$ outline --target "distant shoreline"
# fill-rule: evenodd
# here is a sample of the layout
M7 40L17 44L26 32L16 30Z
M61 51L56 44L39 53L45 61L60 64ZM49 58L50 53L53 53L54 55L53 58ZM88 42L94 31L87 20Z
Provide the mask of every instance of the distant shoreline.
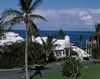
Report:
M85 31L81 30L83 31L79 30L62 30L65 31L72 32L70 31L75 32L96 32L94 31L89 31L85 30L87 31L83 30ZM15 31L17 30L22 31L26 31L23 29L13 29L9 31ZM60 31L58 30L38 30L41 31Z

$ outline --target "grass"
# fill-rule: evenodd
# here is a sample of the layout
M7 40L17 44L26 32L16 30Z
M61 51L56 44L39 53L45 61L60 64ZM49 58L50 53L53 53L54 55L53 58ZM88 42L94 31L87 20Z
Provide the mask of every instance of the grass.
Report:
M81 74L79 78L77 79L100 79L100 63L95 64L97 63L91 63L89 64L83 65L83 67L81 69ZM56 67L53 67L49 69L43 71L45 72L42 72L43 78L42 79L70 79L63 76L62 75L62 70L61 66L57 66L56 64ZM38 75L37 77L33 78L34 79L41 79ZM65 61L58 61L59 64L60 63L61 64ZM54 62L53 64L57 63L57 62ZM51 63L51 64L52 64L53 63Z
M43 79L64 79L64 77L62 75L61 71L58 70L60 69L56 70L50 70L48 73L44 74L44 75Z
M79 79L100 79L100 64L92 64L90 65L85 65L81 70L81 75ZM58 68L54 68L56 69L51 69L47 70L44 74L43 72L43 78L42 79L70 79L68 78L67 78L63 76L62 77L61 67L60 69ZM36 77L38 78L32 78L35 79L39 79L41 78Z
M92 65L85 66L81 71L82 75L81 73L80 79L100 79L100 64L90 64Z

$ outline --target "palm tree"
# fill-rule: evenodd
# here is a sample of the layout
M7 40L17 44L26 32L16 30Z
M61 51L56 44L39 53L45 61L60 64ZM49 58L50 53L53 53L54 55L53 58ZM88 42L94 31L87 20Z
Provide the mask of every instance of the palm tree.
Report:
M58 46L58 45L54 43L58 40L53 40L53 37L49 35L48 36L46 42L45 40L41 38L42 42L43 52L44 52L46 56L46 60L48 60L48 56L52 53L53 53L54 48Z
M45 20L45 18L37 14L34 14L33 11L35 11L35 10L41 2L43 0L19 0L20 6L20 10L16 10L12 9L7 10L2 13L2 18L6 19L5 20L5 24L13 26L11 25L13 25L17 23L19 23L23 22L25 24L26 32L26 43L25 47L26 45L25 50L25 67L26 75L26 79L30 79L28 77L28 47L29 45L32 41L32 37L34 34L34 37L37 30L37 27L35 23L34 24L34 19L37 18ZM13 17L11 19L7 17Z
M35 65L36 64L43 64L44 63L43 59L45 59L41 56L43 55L42 49L42 45L36 42L33 42L31 48L31 50L34 50L32 51L31 52L31 56L33 57Z

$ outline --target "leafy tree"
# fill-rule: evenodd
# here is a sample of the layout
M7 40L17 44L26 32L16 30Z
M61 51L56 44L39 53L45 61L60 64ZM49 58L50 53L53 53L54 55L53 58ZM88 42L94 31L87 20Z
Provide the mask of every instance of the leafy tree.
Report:
M26 79L30 79L28 77L28 63L27 58L28 60L28 54L27 56L28 52L28 48L29 44L31 44L32 39L32 35L34 37L37 30L37 27L35 23L34 22L35 19L38 18L36 19L41 19L45 20L45 18L37 14L35 14L34 10L35 12L35 10L41 2L43 0L19 0L20 5L18 6L20 6L20 10L16 10L12 9L7 10L2 13L2 16L5 20L6 18L11 16L12 18L11 19L7 19L5 23L5 24L10 25L8 24L13 25L14 25L14 24L23 22L25 24L26 32L26 40L25 55L25 67L26 75Z

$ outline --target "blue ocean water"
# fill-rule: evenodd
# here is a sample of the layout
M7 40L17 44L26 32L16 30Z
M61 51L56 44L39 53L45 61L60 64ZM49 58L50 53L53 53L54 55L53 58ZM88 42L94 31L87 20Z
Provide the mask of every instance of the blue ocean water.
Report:
M65 34L70 36L71 40L71 42L78 46L80 45L79 41L80 43L80 33L82 35L83 43L83 47L87 46L86 45L86 40L88 40L92 32L93 31L64 31ZM40 31L37 33L41 36L48 36L46 35L51 34L55 36L56 34L57 36L58 31ZM19 35L25 38L25 30L13 30L14 32L19 33Z

